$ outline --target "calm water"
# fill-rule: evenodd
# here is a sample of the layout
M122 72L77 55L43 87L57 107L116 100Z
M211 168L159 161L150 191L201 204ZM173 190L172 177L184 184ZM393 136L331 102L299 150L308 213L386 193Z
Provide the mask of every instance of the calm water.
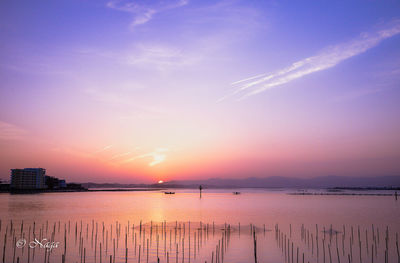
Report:
M139 262L139 250L141 262L157 262L157 257L162 262L254 262L254 251L256 251L258 262L304 262L315 262L349 262L382 262L399 262L396 236L400 231L400 201L395 201L394 196L358 196L288 195L288 191L242 190L240 195L233 195L231 190L204 190L201 200L197 191L189 190L174 190L176 195L167 195L160 191L150 192L109 192L55 193L28 195L18 195L0 194L0 261L5 250L5 262L17 262L17 258L24 262L39 262L62 262L62 253L66 258L65 262L109 262L110 255L118 262ZM34 249L28 249L28 243L22 248L16 248L15 243L21 239L32 241L34 235L41 241L44 237L61 243L49 253L39 245Z

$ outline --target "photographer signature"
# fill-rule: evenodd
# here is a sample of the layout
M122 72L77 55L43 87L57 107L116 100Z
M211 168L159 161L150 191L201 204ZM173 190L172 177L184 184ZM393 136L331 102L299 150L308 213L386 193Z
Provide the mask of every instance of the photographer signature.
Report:
M41 240L41 241L36 238L32 241L28 243L29 247L32 248L32 249L37 247L47 249L51 251L53 249L58 248L60 242L57 242L51 241L45 238ZM19 239L16 243L16 247L19 248L23 248L26 244L27 243L26 239Z

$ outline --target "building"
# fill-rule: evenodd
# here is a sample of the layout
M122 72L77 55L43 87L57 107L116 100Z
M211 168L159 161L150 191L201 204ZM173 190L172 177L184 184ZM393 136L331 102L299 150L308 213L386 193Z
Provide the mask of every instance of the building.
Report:
M10 184L6 182L0 180L0 192L8 192L10 187Z
M51 190L56 189L60 188L59 187L59 179L55 177L51 176L45 176L45 184L46 188Z
M81 185L82 184L72 183L68 183L67 185L67 189L72 190L79 191L81 191L88 190Z
M42 168L26 168L22 169L11 169L11 181L10 188L13 189L44 189L45 187L45 176L46 170Z
M60 179L52 176L45 176L45 188L47 188L49 190L62 189L67 187L66 181L64 179Z
M64 179L60 179L62 180L59 180L59 187L62 188L66 188L67 187L66 182Z

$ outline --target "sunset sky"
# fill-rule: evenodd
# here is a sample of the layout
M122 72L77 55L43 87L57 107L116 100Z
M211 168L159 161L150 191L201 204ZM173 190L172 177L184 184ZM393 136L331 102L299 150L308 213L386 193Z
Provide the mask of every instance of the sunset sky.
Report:
M275 176L309 177L329 175L361 176L400 175L400 1L214 1L172 0L164 1L70 0L44 1L2 0L0 7L0 179L9 180L10 168L45 167L48 174L76 182L116 182L131 183L219 177L233 178Z

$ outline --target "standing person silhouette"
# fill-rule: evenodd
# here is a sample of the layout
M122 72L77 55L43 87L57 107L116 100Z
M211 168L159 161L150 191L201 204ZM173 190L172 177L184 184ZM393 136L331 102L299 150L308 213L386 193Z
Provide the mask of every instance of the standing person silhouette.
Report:
M200 184L199 188L200 194L200 199L202 196L202 190L203 188Z

